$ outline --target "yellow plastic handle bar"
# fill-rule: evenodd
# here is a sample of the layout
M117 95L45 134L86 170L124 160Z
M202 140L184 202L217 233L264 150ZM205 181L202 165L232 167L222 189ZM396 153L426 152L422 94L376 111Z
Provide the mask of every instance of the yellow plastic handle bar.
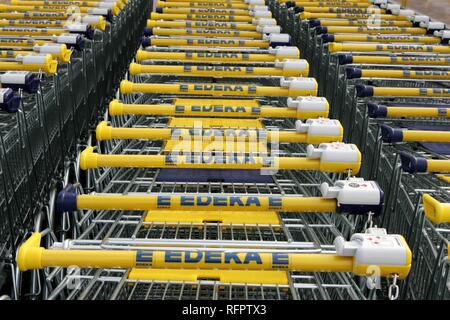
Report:
M388 64L411 65L446 65L450 64L450 58L437 56L436 55L428 56L404 56L400 55L392 56L360 56L356 55L352 57L352 63L359 64Z
M336 42L375 42L396 43L394 42L402 43L406 43L413 42L417 44L426 44L430 43L439 44L441 41L441 39L437 37L427 36L422 36L400 35L334 35L332 39Z
M244 3L238 3L222 2L218 1L214 2L192 1L188 2L173 2L161 1L157 1L157 7L164 8L174 7L179 8L191 8L189 7L198 8L205 7L209 8L238 9L248 9L250 6Z
M51 43L51 41L29 40L12 39L6 38L2 38L4 39L0 39L0 46L7 47L22 47L32 49L37 45L42 45L47 43ZM70 51L64 43L59 46L59 51L51 54L53 58L63 62L69 62L71 58L72 53L71 49ZM27 55L33 53L33 51L17 50L8 50L5 57L9 56L9 57L13 56L15 57L18 55ZM3 56L5 54L5 50L1 50Z
M252 22L254 17L248 16L231 16L227 15L209 14L172 14L151 12L150 19L155 20L202 20L219 21L242 22Z
M323 26L367 26L368 24L368 20L366 19L357 20L347 19L321 19L320 21L320 25ZM379 20L375 22L380 26L383 27L412 27L413 23L409 21L398 21L386 20L388 21L383 20Z
M450 108L445 108L439 107L434 108L406 107L402 107L386 106L386 117L394 118L403 117L415 117L446 118L450 118Z
M162 28L157 27L152 29L152 34L159 36L178 36L201 37L218 37L222 38L226 37L243 38L263 39L263 34L259 32L253 31L242 31L222 29L184 29Z
M137 61L150 60L172 60L181 61L212 62L230 63L261 62L275 62L277 59L282 61L282 58L272 54L254 54L250 53L228 52L162 52L138 50L136 56ZM289 57L292 58L299 58L299 56L295 57Z
M332 26L327 28L327 33L339 33L372 34L418 34L422 35L426 34L426 29L422 28L417 28L411 27L413 28L403 27L358 27Z
M220 9L208 8L204 9L200 8L201 9L185 8L169 8L165 7L167 8L162 8L162 14L193 14L198 15L196 14L202 15L204 14L213 15L236 16L243 16L250 17L250 13L249 10L233 9Z
M373 8L370 7L366 8L362 8L342 7L326 6L320 7L308 6L304 6L304 10L307 12L312 13L344 13L363 14L367 14L367 13L371 15L378 14L383 14L385 13L385 9L379 9L375 12Z
M340 43L333 42L329 44L328 48L330 52L346 51L365 52L390 51L388 52L411 52L444 53L450 53L450 46L437 46L425 45L403 44L362 44Z
M342 141L342 136L343 131L342 127L339 135L320 136L310 135L306 132L286 131L270 131L263 129L259 130L249 129L222 129L174 128L130 128L112 127L105 121L101 121L96 128L96 136L98 141L116 139L137 139L160 140L202 140L213 141L217 140L222 141L254 141L268 143L274 141L280 142L318 144L320 143Z
M55 35L59 35L67 33L67 30L63 29L51 28L38 28L28 27L30 28L22 27L0 27L0 35L7 35L12 36L10 35L29 36L43 36L47 37Z
M388 14L383 14L361 13L331 13L315 12L317 13L311 12L301 12L298 16L300 20L313 19L373 19L374 21L378 20L401 21L408 21L408 16L400 16Z
M287 97L310 96L317 96L318 85L313 78L306 78L311 80L308 86L304 88L299 88L279 87L246 85L236 84L222 84L200 83L160 84L162 83L135 83L125 80L121 81L120 86L120 91L122 94L137 93L158 93L181 94L206 95L209 96L251 96L255 97L268 96L282 96Z
M19 12L14 12L10 13L0 12L0 19L8 19L13 21L17 19L24 19L23 21L29 21L31 26L33 21L39 24L42 23L47 23L50 27L53 22L59 22L62 20L74 19L75 20L80 17L86 16L87 15L82 13L68 14L65 12L27 12L23 13ZM103 16L96 16L97 21L89 24L94 27L104 31L106 28L106 22ZM24 25L28 24L25 22Z
M450 71L424 71L402 70L385 70L381 69L377 70L370 70L362 69L361 72L361 77L397 78L416 79L435 79L446 80L450 79Z
M178 101L173 105L156 105L134 104L124 104L114 99L109 105L109 115L114 116L128 114L151 115L178 116L202 117L249 118L282 118L305 119L319 117L327 117L329 107L324 111L304 111L291 108L272 107L248 106L243 104L246 100L242 101L224 100L211 100L210 102L205 100L194 101L189 103Z
M46 54L45 61L41 64L25 64L17 62L0 61L0 71L24 71L43 72L49 74L55 74L57 70L58 62L52 58L51 54ZM4 51L0 51L0 57L4 58Z
M351 272L356 275L365 276L372 275L373 269L365 265L359 265L353 256L339 256L335 254L317 253L292 253L280 251L268 252L257 252L240 249L215 251L198 249L188 250L175 248L169 251L155 250L140 251L128 250L85 250L47 249L40 247L41 233L33 233L31 237L20 246L17 257L18 266L20 271L39 269L47 267L67 267L72 266L98 268L138 268L137 270L167 269L228 270L274 270L312 272ZM406 249L407 257L404 265L376 265L379 275L387 277L395 274L402 279L408 276L411 266L412 254L405 240L401 237L403 244Z
M203 154L190 156L152 155L106 155L95 153L94 148L89 146L80 153L80 168L84 170L103 167L118 167L122 168L126 167L143 168L192 168L215 169L254 169L275 168L281 170L319 170L325 172L347 172L350 170L356 175L359 171L361 162L359 153L359 160L355 162L323 162L319 159L315 159L294 157L259 157L251 155L234 155L216 156Z
M418 130L402 130L403 141L408 142L446 142L446 143L450 142L450 131L438 131Z
M289 69L269 67L237 66L215 65L211 66L205 65L182 65L178 66L158 65L144 65L133 63L130 64L129 71L131 75L146 74L161 74L182 76L219 77L237 77L242 78L265 77L272 77L276 76L283 77L298 77L302 76L307 77L309 72L309 67L305 60L304 69Z
M175 28L182 28L205 29L227 29L249 31L256 31L257 27L256 25L247 23L223 22L219 21L174 21L156 20L152 20L148 19L147 22L147 27Z
M99 2L89 1L72 1L74 0L66 1L67 0L61 1L39 1L31 0L33 1L14 0L10 0L11 5L28 6L43 6L47 7L74 6L86 8L94 8L98 7ZM111 9L114 15L118 15L123 7L123 3L118 1L112 4Z
M357 8L367 8L371 6L371 4L367 2L363 2L359 3L357 2L353 2L341 1L343 2L337 1L294 1L296 6L299 7L304 7L306 12L307 10L308 12L309 7L336 7Z
M30 11L39 12L67 12L67 6L36 6L14 5L0 5L0 11L5 12L13 12L11 11L26 12ZM79 11L82 13L87 13L93 8L85 7L79 7Z
M352 4L350 3L369 3L372 1L368 0L344 0L346 1L340 0L325 1L309 0L301 0L299 1L292 1L297 5L295 6L299 6L301 5L297 3L313 3L311 2L318 3L322 3L326 2L331 3L340 3L340 2ZM292 2L289 0L277 0L276 2L280 4L284 4L288 2Z
M241 47L249 48L247 47L260 48L269 48L270 45L268 41L262 40L245 40L231 39L209 38L183 39L169 38L149 38L149 46L185 46L218 47Z
M373 87L373 96L379 96L377 97L386 96L416 96L437 97L450 97L450 89L436 88L414 88L380 87Z
M423 204L425 216L433 223L436 224L446 223L450 222L450 203L442 203L437 200L428 194L423 194Z

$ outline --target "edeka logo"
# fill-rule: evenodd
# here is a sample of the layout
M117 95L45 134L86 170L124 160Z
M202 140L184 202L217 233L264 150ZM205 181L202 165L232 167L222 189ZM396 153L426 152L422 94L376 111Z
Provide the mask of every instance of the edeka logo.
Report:
M278 196L224 196L202 195L167 196L163 195L159 195L157 198L157 206L166 208L177 207L203 207L207 206L218 207L251 208L256 208L261 207L263 202L267 205L268 203L268 209L279 209L283 207L282 198Z
M245 87L238 85L224 85L204 84L193 84L192 87L194 91L210 91L231 92L245 92L246 87ZM180 91L184 92L188 90L189 86L185 84L180 84ZM247 87L250 88L254 88L252 87Z
M289 268L289 253L269 253L263 256L262 254L255 252L235 252L229 251L225 252L203 251L165 251L163 254L164 260L162 262L169 264L173 263L180 264L192 264L196 263L209 264L236 265L252 265L270 264L274 268ZM136 262L136 266L149 266L153 263L154 251L137 251L135 260Z

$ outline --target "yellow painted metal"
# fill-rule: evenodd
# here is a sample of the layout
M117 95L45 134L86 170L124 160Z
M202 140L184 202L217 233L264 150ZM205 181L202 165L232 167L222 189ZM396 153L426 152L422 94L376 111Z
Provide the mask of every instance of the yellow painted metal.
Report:
M439 46L425 45L403 44L366 44L338 43L334 42L329 44L328 48L330 52L346 51L353 52L376 52L380 51L397 52L407 52L444 53L450 53L450 46Z
M218 65L209 66L207 65L158 65L152 64L148 65L131 63L129 67L129 71L131 75L146 74L158 74L183 76L210 77L233 77L244 78L277 76L280 77L307 77L309 73L309 65L305 60L305 69L287 69L271 67L236 66Z
M80 168L84 170L89 169L103 167L123 167L146 168L181 168L226 169L266 169L289 170L319 170L325 172L340 172L347 173L350 169L354 175L359 172L361 164L361 155L358 150L358 160L354 162L323 162L319 159L315 159L296 157L262 157L240 154L241 155L232 154L221 157L208 154L201 154L173 156L169 155L143 155L101 154L95 153L93 147L89 146L80 153ZM354 144L353 148L358 149Z
M423 204L425 216L432 222L435 224L445 223L450 222L450 203L442 203L440 202L429 194L423 194Z
M227 15L205 14L174 14L160 13L152 12L149 19L156 20L191 20L198 21L196 20L209 21L218 21L241 22L246 22L251 23L254 17L248 16L231 16Z
M401 70L383 69L363 69L361 72L362 77L387 78L395 78L418 79L435 79L446 80L450 79L450 72L441 70L437 71L432 70L420 71L411 70L405 69Z
M411 65L450 65L450 58L432 55L433 56L404 56L400 55L392 56L370 56L356 55L352 57L352 62L356 64L388 64Z
M224 29L238 30L251 31L256 31L258 25L246 23L242 23L214 21L174 21L156 20L152 20L148 19L147 22L147 27L175 28L190 28L213 29L217 29L215 28Z
M142 268L133 268L128 275L128 279L142 281L172 281L195 282L201 280L209 280L218 281L222 283L238 283L259 284L284 285L288 285L288 277L286 271L278 270L221 270L208 269L206 270L180 269L158 269L152 268L148 269Z
M261 106L257 103L253 105L247 105L247 102L255 100L220 100L198 99L192 100L180 99L176 99L173 105L156 105L134 104L124 104L116 100L111 101L109 105L109 114L113 116L128 114L155 115L200 117L199 116L209 117L246 118L257 118L261 117L268 118L293 118L304 119L328 116L329 107L324 111L308 111L296 110L292 108Z
M444 181L450 183L450 176L448 175L441 174L437 174L436 177L439 178L439 179Z
M358 265L353 257L322 253L317 254L291 253L280 251L274 252L248 252L242 250L216 251L207 251L200 249L188 251L183 250L163 251L154 250L150 251L116 250L83 250L47 249L40 247L41 233L33 233L31 237L20 246L17 257L19 270L24 271L49 267L67 267L76 265L81 268L85 267L104 268L134 268L179 269L216 270L275 270L313 272L352 272L357 275L367 275L374 270L368 266ZM403 242L407 255L405 265L379 265L380 276L390 276L397 273L400 278L405 278L409 273L411 266L411 252L405 241Z
M280 222L278 214L274 211L261 212L255 211L188 211L164 210L158 210L148 211L143 221L147 223L156 222L191 223L211 223L234 224L268 225L279 226Z
M212 96L250 96L254 97L269 96L282 96L287 97L310 96L317 96L318 86L314 78L306 78L311 79L311 83L314 88L312 89L307 88L301 89L285 87L265 86L259 86L243 84L197 83L162 84L160 83L134 83L127 80L120 81L120 91L122 94L137 93L157 93L180 94L188 94Z
M263 40L250 40L246 39L242 40L236 39L206 38L200 38L186 39L180 38L162 37L160 38L154 37L149 39L151 46L181 46L188 47L192 46L203 47L232 47L247 48L251 47L256 48L269 48L270 44L269 41Z

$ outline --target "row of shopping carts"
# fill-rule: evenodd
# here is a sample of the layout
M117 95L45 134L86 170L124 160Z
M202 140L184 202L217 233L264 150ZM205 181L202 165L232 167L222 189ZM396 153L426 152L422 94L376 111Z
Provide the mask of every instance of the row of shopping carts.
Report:
M413 261L410 275L401 286L401 297L407 299L449 299L449 225L450 219L448 186L448 161L450 136L448 119L449 97L449 32L443 23L386 1L347 1L330 8L323 4L310 7L306 3L294 1L271 1L270 6L284 28L294 34L294 42L311 64L310 71L320 82L319 92L327 98L331 107L330 114L341 121L345 129L344 140L358 145L364 157L361 171L364 178L378 181L385 194L385 210L377 222L390 232L403 234L412 249Z
M77 149L92 122L96 120L100 111L115 93L114 87L118 87L121 78L138 45L151 5L145 1L137 0L80 2L76 1L19 1L14 0L9 3L0 5L0 229L0 290L18 299L18 289L9 291L10 283L16 283L14 266L17 246L34 227L35 223L45 226L51 226L56 233L61 228L52 213L55 190L60 189L64 181L68 179L70 162L76 159Z
M33 234L20 246L17 255L16 287L22 288L21 281L30 277L34 295L44 299L367 299L398 299L400 286L410 273L412 257L410 248L401 234L394 234L376 226L387 195L377 183L357 176L367 161L356 144L342 142L352 127L327 117L337 109L332 100L317 96L320 88L315 78L309 77L315 60L301 60L293 30L282 24L289 16L278 12L284 5L270 2L271 11L261 0L200 1L157 1L144 32L142 43L114 100L101 117L87 145L72 164L73 171L51 210L59 212L61 231L36 224Z

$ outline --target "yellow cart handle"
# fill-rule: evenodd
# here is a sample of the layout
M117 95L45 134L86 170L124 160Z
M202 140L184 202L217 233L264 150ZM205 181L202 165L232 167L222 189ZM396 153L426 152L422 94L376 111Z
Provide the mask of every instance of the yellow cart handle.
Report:
M222 29L184 29L162 28L158 27L146 30L148 34L146 35L167 36L178 36L201 37L218 37L222 38L227 37L239 38L262 39L264 34L254 31L241 31Z
M217 29L215 28L224 29L238 30L249 31L257 31L257 25L246 23L225 22L219 21L174 21L156 20L152 20L148 19L147 22L147 27L152 28L152 27L171 28L191 28L198 29Z
M44 45L51 42L35 40L25 40L2 38L4 39L0 39L0 46L9 47L23 47L33 49L39 48L39 46ZM53 49L50 54L53 58L58 60L62 62L69 62L73 51L69 50L65 44L62 44L58 46L53 46L52 45ZM35 51L15 50L0 50L2 57L16 57L19 55L25 56L33 53ZM41 54L45 54L47 52L40 52ZM58 50L54 49L57 48Z
M165 84L157 83L133 83L124 79L120 84L120 92L123 94L138 93L157 93L180 94L206 95L209 96L251 96L255 97L268 96L282 96L287 97L310 96L317 96L318 85L313 78L305 78L304 86L300 87L278 87L262 86L231 84L220 84L198 83Z
M64 14L67 10L67 6L36 6L16 5L0 5L0 12L13 12L11 11L26 12L30 11L39 12L64 12ZM86 7L79 7L80 12L83 13L89 13L89 11L93 9L92 8Z
M241 22L247 22L251 23L253 21L253 17L249 16L234 16L222 15L200 14L169 14L163 13L163 14L152 12L149 19L156 20L195 20L193 21L199 20L204 21L202 20L218 21Z
M240 3L242 4L247 3L243 0L222 0L221 3ZM192 0L165 0L165 2L192 2ZM201 2L206 3L211 3L220 2L217 0L201 0Z
M430 172L441 173L445 173L450 171L450 160L442 160L428 159L421 157L417 157L411 154L404 152L400 152L401 163L403 171L410 173L421 173Z
M343 26L331 26L329 27L322 27L321 30L322 33L327 33L331 34L340 33L363 34L401 34L422 35L426 34L426 29L422 28L413 28L415 27L410 28L406 27L355 27L347 26L349 27Z
M282 157L256 157L252 155L232 155L220 157L205 154L192 156L150 155L106 155L94 153L94 148L89 146L80 153L80 168L84 170L102 167L124 167L147 168L192 168L215 169L260 169L275 168L281 170L319 170L325 172L341 172L345 173L351 170L353 174L359 173L361 162L361 156L359 150L357 150L358 159L354 161L330 162L314 158Z
M380 125L382 136L383 141L387 143L402 142L437 142L446 143L450 142L450 131L442 131L420 130L409 130L405 129L393 128L387 125Z
M170 65L144 65L133 63L130 64L129 71L131 75L148 74L159 74L183 76L210 77L237 77L242 78L265 77L307 77L309 73L309 66L304 59L304 66L300 69L296 69L268 67L256 67L250 66L246 67L240 66L212 65L214 66L202 65L182 65L176 66Z
M161 14L182 14L205 15L203 14L212 15L221 15L233 17L238 16L252 17L249 10L233 9L225 9L203 8L199 9L187 8L173 8L163 7ZM267 18L271 18L271 14L272 13L268 12L269 14Z
M446 223L450 222L450 203L442 203L437 200L428 194L423 194L423 206L425 215L432 223L437 224Z
M400 16L388 14L359 13L353 14L355 13L340 13L306 12L300 12L298 16L299 20L318 19L375 19L393 21L408 21L408 16Z
M254 106L248 106L242 105L242 101L224 101L212 100L210 104L203 101L195 102L191 104L182 103L178 102L173 105L156 105L134 104L124 104L114 99L109 105L109 114L113 116L129 114L150 115L179 116L201 117L250 118L257 118L261 117L268 118L281 118L304 119L319 117L328 117L328 109L323 111L302 111L291 108L271 107L260 107L259 104Z
M277 56L272 54L253 54L249 53L227 52L161 52L138 50L136 56L137 61L150 60L166 60L185 61L208 62L236 63L255 62L274 62L277 60ZM291 57L295 59L299 57Z
M39 6L53 8L51 7L72 6L76 6L80 8L97 8L100 2L86 1L72 1L74 0L66 1L67 0L61 1L37 1L33 0L28 1L18 0L10 0L11 5L26 6ZM114 2L116 3L111 3L111 8L110 8L114 15L118 15L123 7L123 3L118 1Z
M187 47L191 46L210 47L225 47L266 48L270 47L269 41L263 40L247 40L231 39L209 38L186 39L166 38L159 38L147 38L143 43L144 46L183 46Z
M378 69L374 70L370 69L346 68L347 79L364 78L387 78L410 79L419 79L442 80L446 80L450 79L450 71L440 71L428 70L424 71L403 69L405 70Z
M226 9L249 9L250 7L248 4L244 3L222 2L216 0L216 2L191 1L187 2L179 2L157 1L156 7L163 8L169 8L173 7L180 8L188 8L192 7L199 8L205 7L209 8Z
M328 44L328 50L331 52L345 51L352 52L376 52L380 51L397 52L414 52L418 53L422 52L429 53L443 53L447 54L450 53L450 46L419 45L409 44L362 44L340 43L333 42Z
M357 97L376 97L391 96L398 97L396 96L411 97L450 97L450 89L442 88L415 88L393 87L377 87L362 85L356 85L356 91Z
M26 13L18 12L14 12L10 13L6 12L0 12L0 19L16 20L17 19L24 19L24 21L35 21L37 24L43 21L49 23L55 22L59 22L62 20L66 20L70 18L76 18L80 17L81 21L84 19L82 18L88 15L81 13L72 14L68 14L64 12L24 12ZM90 25L103 31L106 29L106 22L103 16L96 16L97 22L89 22ZM41 20L45 18L47 20Z
M33 233L30 238L20 246L17 257L18 266L20 271L39 269L47 267L65 267L76 266L80 268L139 268L136 270L169 269L228 270L273 270L315 272L352 272L356 275L365 276L372 276L374 264L371 269L367 264L360 263L354 256L340 256L336 254L318 253L296 253L279 251L269 252L256 252L243 249L223 250L212 251L195 248L190 250L175 248L169 251L157 250L111 250L47 249L40 247L41 233ZM408 276L411 266L411 252L403 237L399 236L403 249L407 254L404 263L393 265L376 265L379 275L388 277L394 274L402 279Z
M367 26L368 22L367 19L354 20L352 19L328 19L321 18L313 20L310 24L314 26L335 27L341 26L354 27L358 26L363 27ZM413 23L409 21L381 20L377 20L377 24L381 27L412 27Z
M368 2L361 2L341 1L343 2L335 1L292 1L294 2L296 7L304 7L306 12L307 10L308 12L309 7L336 7L357 8L367 8L371 6L372 6L372 4Z
M407 43L412 42L418 44L440 44L441 40L439 37L425 36L398 35L345 35L337 35L327 34L322 37L327 42L370 42L393 43Z
M305 12L314 13L340 13L361 14L368 14L372 15L377 14L382 14L386 13L385 9L378 9L377 8L376 13L372 7L364 8L340 7L328 6L321 7L307 6L303 6L302 8Z
M258 130L252 129L209 129L187 128L130 128L112 127L105 121L101 121L96 128L96 137L98 141L116 139L138 139L161 140L181 140L230 141L253 141L267 143L274 141L288 143L301 143L316 144L328 142L338 142L342 141L342 126L339 135L323 134L319 136L311 134L308 132L284 131L270 131L263 129Z
M346 63L365 64L387 64L410 65L446 65L450 64L450 58L438 56L405 56L401 55L391 56L372 56L356 55L352 56L347 54L346 59Z
M443 118L450 118L450 106L449 108L442 106L431 107L427 106L422 107L418 106L401 106L401 107L369 103L368 105L369 113L370 117L377 118L381 117L394 118L412 117Z
M56 74L58 62L52 58L51 54L46 54L43 63L26 63L18 62L0 61L0 71L22 71L43 72L49 74ZM10 51L0 51L0 57L5 58L10 58Z

